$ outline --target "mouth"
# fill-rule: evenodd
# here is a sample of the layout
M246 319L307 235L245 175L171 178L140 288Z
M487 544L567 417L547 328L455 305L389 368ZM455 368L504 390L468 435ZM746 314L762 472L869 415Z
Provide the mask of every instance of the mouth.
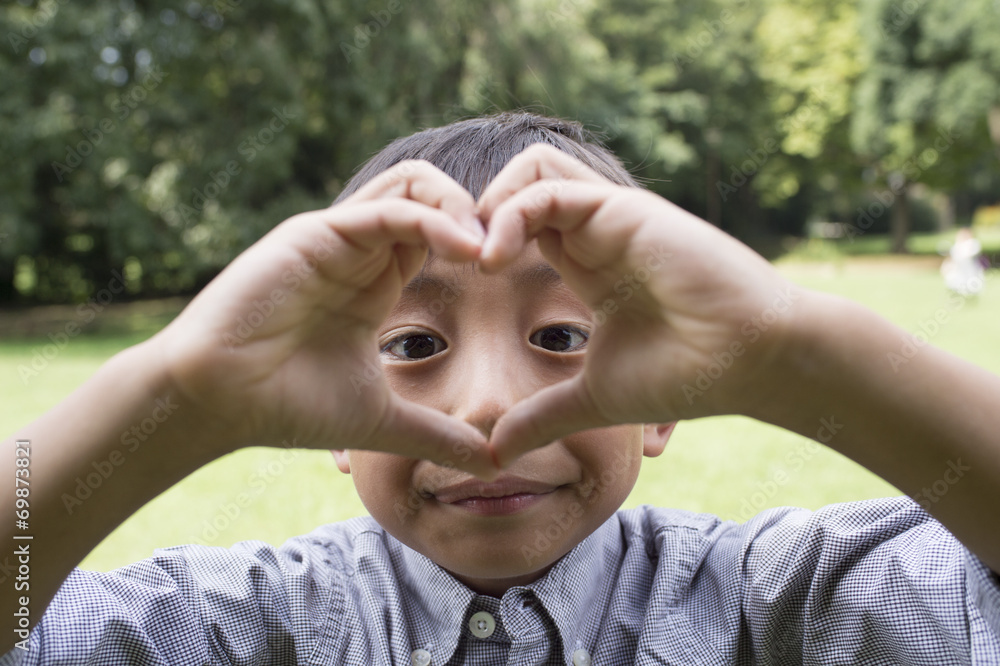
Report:
M455 507L462 510L481 515L497 516L514 514L524 510L540 501L546 496L558 490L561 486L510 476L506 476L487 483L473 479L441 488L431 494L439 503Z

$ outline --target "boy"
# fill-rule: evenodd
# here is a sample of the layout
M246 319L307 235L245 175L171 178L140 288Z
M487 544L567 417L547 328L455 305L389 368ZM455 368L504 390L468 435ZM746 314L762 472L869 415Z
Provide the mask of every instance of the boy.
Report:
M30 590L3 597L16 642L2 663L182 664L711 663L999 663L1000 647L1000 536L994 524L1000 505L1000 378L929 346L893 371L885 357L904 333L859 305L788 284L769 264L737 241L636 185L615 158L570 123L526 114L502 114L426 131L394 142L358 173L332 208L289 218L233 262L163 332L112 359L68 399L15 437L30 442ZM106 575L72 568L96 543L142 504L196 468L236 448L285 441L304 447L331 448L373 517L326 526L277 548L251 541L227 549L190 546L158 551L152 558ZM677 420L724 413L748 415L823 441L912 495L959 468L963 474L938 501L922 508L907 497L834 506L817 511L770 509L741 526L704 515L646 507L615 513L635 481L641 457L660 454ZM108 458L130 427L166 404L172 410L137 451L70 518L59 499L93 460ZM696 373L726 353L735 360L707 391L691 394ZM742 344L741 327L764 314L772 322L753 344ZM27 468L5 455L5 479ZM274 304L268 316L245 318L262 301Z

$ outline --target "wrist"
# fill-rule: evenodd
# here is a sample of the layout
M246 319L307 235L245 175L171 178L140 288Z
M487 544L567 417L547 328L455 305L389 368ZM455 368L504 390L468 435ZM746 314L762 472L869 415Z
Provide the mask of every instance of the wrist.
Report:
M875 349L857 336L858 329L872 331L888 323L858 304L840 297L798 287L795 305L775 329L772 341L761 364L751 401L741 414L815 438L818 423L835 415L836 410L845 408L856 395L856 388L850 385L863 375L863 368L877 362Z
M139 447L146 447L147 442L160 445L153 455L166 454L176 462L189 461L193 470L241 447L239 430L183 391L176 381L163 346L161 337L157 335L116 355L108 364L107 371L113 375L126 376L132 375L135 380L122 387L132 392L133 408L132 423L122 431L120 442L134 450ZM164 444L169 444L169 451L164 450Z

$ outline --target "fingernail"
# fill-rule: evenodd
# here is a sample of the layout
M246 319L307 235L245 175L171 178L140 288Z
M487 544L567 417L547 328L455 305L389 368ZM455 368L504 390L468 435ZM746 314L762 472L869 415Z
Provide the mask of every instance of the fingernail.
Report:
M480 219L475 215L469 214L464 217L464 227L470 230L481 240L486 237L485 229Z
M494 253L494 248L496 244L496 240L493 236L489 236L483 241L482 248L480 255L480 261L487 258Z
M483 242L483 238L477 235L471 230L465 227L460 227L459 230L460 235L463 235L467 241L477 246L482 246Z
M488 446L491 459L496 470L501 470L502 466L499 460L496 449L491 442Z

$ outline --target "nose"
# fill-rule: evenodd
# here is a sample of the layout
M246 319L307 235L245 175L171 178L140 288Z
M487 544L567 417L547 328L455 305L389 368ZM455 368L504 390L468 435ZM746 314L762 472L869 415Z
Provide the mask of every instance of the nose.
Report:
M541 388L541 383L532 370L530 362L523 357L523 351L518 346L503 342L498 336L492 339L477 341L477 344L466 344L457 354L449 369L448 384L451 388L451 414L479 429L488 439L497 421L515 404Z

